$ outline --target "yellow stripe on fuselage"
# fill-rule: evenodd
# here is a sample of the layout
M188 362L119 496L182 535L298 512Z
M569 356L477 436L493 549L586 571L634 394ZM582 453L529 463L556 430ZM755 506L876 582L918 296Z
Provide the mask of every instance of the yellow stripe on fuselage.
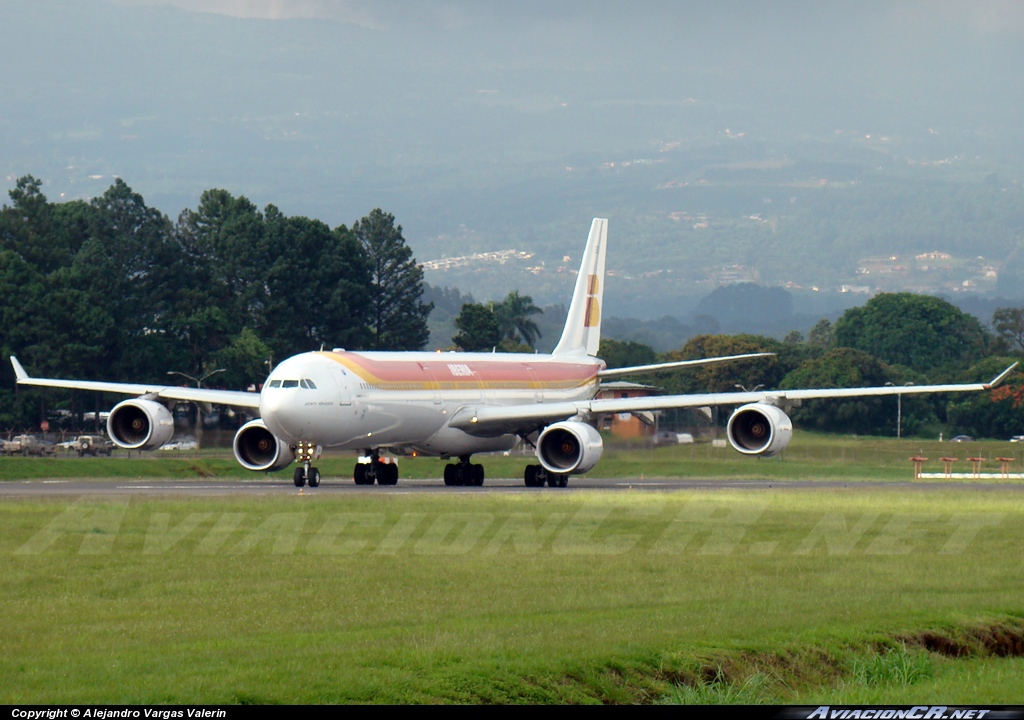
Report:
M473 373L462 378L446 378L442 380L427 376L438 369L429 368L419 362L412 360L401 360L397 362L415 365L425 377L421 379L388 379L381 377L361 362L386 364L386 361L375 361L354 355L329 352L320 352L319 354L338 363L367 384L377 389L388 391L497 390L569 390L596 386L598 382L596 365L592 374L587 376L554 380L532 379L496 379L484 380L479 377L478 372L485 369L479 366L473 369ZM462 361L459 365L465 365L467 361Z

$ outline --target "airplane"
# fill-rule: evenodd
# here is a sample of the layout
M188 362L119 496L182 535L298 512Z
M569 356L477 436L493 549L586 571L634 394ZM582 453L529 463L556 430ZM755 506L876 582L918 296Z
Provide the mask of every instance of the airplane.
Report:
M320 486L320 471L312 464L324 449L361 451L370 461L356 463L352 476L358 485L396 485L398 478L397 464L382 461L381 454L433 456L457 461L444 466L444 483L451 486L482 486L485 476L483 465L470 462L473 454L510 450L520 439L535 448L537 463L526 466L523 480L528 487L567 487L569 476L591 471L602 457L603 439L593 423L598 416L610 413L634 413L643 417L662 409L737 406L727 424L727 438L732 447L744 455L768 457L779 454L789 443L794 429L787 411L808 399L981 391L996 387L1017 366L1016 362L988 383L824 389L764 390L596 400L599 383L607 378L761 357L772 353L756 353L610 369L598 358L608 221L597 217L592 224L562 335L551 354L519 354L464 352L354 352L341 349L297 354L274 367L259 393L157 385L33 378L12 355L17 384L108 392L135 396L114 406L106 423L111 441L128 450L153 450L167 443L173 435L172 410L177 402L225 405L259 413L237 431L232 444L236 460L252 471L276 471L298 462L292 478L296 487Z

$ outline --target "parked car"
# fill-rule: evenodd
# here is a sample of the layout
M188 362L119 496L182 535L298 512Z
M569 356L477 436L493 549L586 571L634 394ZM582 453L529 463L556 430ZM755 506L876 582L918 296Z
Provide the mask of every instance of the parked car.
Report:
M1020 442L1024 442L1024 435L1016 435L1012 437L1011 436L1010 442L1014 442L1015 443Z
M114 448L114 444L102 436L94 435L83 435L76 438L71 448L75 450L80 458L85 455L103 455L110 456Z
M43 441L33 435L17 435L12 440L3 442L3 452L7 455L13 455L20 454L25 456L34 455L42 457L42 456L55 454L55 447L52 442L47 441Z
M974 438L970 436L964 435L958 435L951 438L951 442L974 442Z

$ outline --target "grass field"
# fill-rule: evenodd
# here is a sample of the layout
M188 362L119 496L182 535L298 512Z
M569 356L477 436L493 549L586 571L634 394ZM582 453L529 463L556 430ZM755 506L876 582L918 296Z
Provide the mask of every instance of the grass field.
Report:
M912 476L911 456L922 455L930 459L924 470L939 473L942 469L941 456L957 456L957 472L970 472L966 457L986 457L984 472L996 472L1001 468L995 457L1016 457L1011 469L1024 472L1024 444L995 441L956 443L903 439L838 436L799 432L782 456L762 459L743 457L730 448L713 448L709 443L651 449L607 446L603 458L591 473L601 477L670 477L880 480L909 480ZM263 476L243 469L232 457L230 450L205 450L201 451L136 453L132 457L94 458L61 457L45 458L0 457L0 481L52 477L114 478L151 477L234 477L255 479ZM531 457L494 455L474 456L485 465L487 477L521 477L526 464L536 461ZM441 478L445 461L434 458L401 458L399 462L402 478ZM351 478L355 455L328 454L317 463L326 478ZM274 474L285 479L291 476L292 467Z
M1019 703L1024 694L1024 554L1024 510L1017 484L976 489L851 486L843 488L655 492L643 491L334 495L292 491L259 498L108 498L101 501L23 499L0 502L0 594L4 615L0 644L0 703L638 702L911 703ZM779 460L755 461L699 446L655 454L614 452L598 467L602 475L667 475L910 479L909 457L921 447L890 441L809 437ZM25 476L21 462L88 468L125 460L0 460L3 477ZM437 476L439 461L403 461L403 475ZM523 459L487 461L489 475L517 475ZM216 476L224 459L201 457L175 461L196 464ZM320 464L346 474L351 459L329 459ZM1014 446L992 443L999 456Z

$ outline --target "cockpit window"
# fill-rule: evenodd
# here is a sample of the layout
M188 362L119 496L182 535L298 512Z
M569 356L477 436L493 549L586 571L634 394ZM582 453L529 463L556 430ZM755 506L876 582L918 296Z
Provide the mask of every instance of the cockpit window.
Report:
M269 386L271 388L290 388L317 389L317 387L313 381L309 379L303 379L299 380L274 380L270 381Z

